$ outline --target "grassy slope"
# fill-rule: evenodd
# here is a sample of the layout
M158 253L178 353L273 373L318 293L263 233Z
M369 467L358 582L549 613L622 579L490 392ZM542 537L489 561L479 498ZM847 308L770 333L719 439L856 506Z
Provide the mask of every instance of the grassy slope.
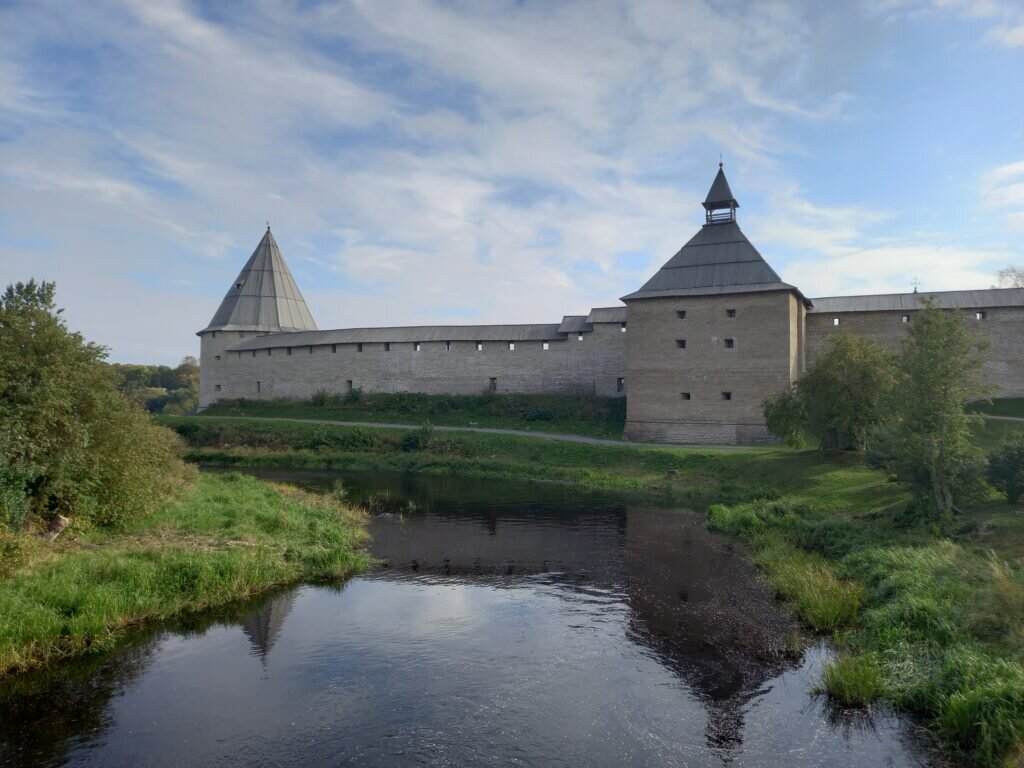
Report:
M252 416L416 424L428 421L436 425L490 427L567 433L614 439L621 438L625 417L625 400L621 398L586 398L550 395L479 395L457 396L410 393L365 394L356 402L332 396L327 404L319 406L308 400L241 401L211 405L203 414L208 415Z
M205 417L164 419L188 438L192 458L222 463L320 467L372 468L551 480L630 489L696 505L710 502L708 526L745 539L773 584L813 629L833 634L848 651L828 672L823 685L841 701L854 703L880 697L922 716L947 743L984 765L996 765L1024 742L1024 516L995 499L939 526L906 514L908 495L898 484L850 459L775 448L726 453L687 449L590 446L497 435L462 434L427 437L425 446L400 447L407 432L295 423L221 422Z
M160 513L116 534L92 530L73 540L68 535L53 546L21 539L17 565L0 577L0 675L63 657L111 647L127 627L146 621L214 607L290 582L345 577L368 562L360 547L365 535L359 514L330 500L285 486L273 486L238 474L202 475L180 500L169 503Z

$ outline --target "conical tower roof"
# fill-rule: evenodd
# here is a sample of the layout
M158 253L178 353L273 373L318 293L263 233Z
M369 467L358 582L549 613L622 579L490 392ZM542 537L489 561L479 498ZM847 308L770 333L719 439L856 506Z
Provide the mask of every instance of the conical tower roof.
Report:
M316 324L268 226L266 233L232 285L210 323L202 332L224 330L283 332L317 330Z
M637 291L624 297L623 300L664 297L740 293L761 291L790 290L800 293L794 286L784 283L745 236L733 217L721 221L710 220L653 276ZM708 210L718 207L738 207L720 166L704 206Z
M706 210L713 210L721 208L736 208L740 207L731 190L724 173L723 165L720 161L718 172L703 204Z

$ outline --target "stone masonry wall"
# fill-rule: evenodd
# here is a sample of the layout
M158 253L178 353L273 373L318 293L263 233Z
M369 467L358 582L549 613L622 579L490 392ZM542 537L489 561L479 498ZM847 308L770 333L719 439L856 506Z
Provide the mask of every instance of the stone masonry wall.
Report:
M963 316L969 328L988 340L990 346L987 355L988 360L983 367L983 380L996 390L993 397L1024 397L1024 307L996 307L982 310L963 310ZM808 364L812 363L828 346L831 335L840 331L868 336L893 349L898 348L906 333L915 311L889 311L836 313L812 312L807 314L807 338ZM984 311L985 319L974 319L977 311ZM909 316L909 323L902 321L903 316ZM839 326L834 325L834 318L839 318Z
M339 394L356 387L368 392L416 392L432 394L479 394L493 387L499 393L552 393L577 395L624 396L625 359L626 335L618 324L595 324L592 331L551 342L545 351L540 341L517 341L512 351L506 342L487 341L479 352L475 342L455 341L448 350L444 342L422 342L416 352L413 343L391 343L387 352L383 343L364 343L361 353L355 344L304 346L285 347L289 334L281 334L281 347L237 352L226 348L240 340L237 332L218 332L216 340L204 333L202 360L203 379L200 404L204 406L219 399L307 399L320 389Z
M629 440L666 442L709 443L763 442L771 439L763 423L761 404L765 396L788 387L799 365L800 344L796 340L803 311L792 292L774 292L723 296L702 296L629 301L630 344L627 353L627 368L630 385L625 435ZM678 341L685 340L686 348L680 348Z

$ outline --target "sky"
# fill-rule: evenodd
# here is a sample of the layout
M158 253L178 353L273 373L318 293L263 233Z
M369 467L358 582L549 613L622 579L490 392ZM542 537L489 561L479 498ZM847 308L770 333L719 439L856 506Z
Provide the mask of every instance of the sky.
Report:
M1024 0L753 0L440 2L272 0L89 0L0 1L0 281L53 279L69 325L109 348L112 361L174 364L199 350L195 332L204 327L269 224L320 328L392 325L548 322L608 305L639 287L700 228L703 200L722 157L746 234L781 277L811 297L865 293L990 288L999 268L1024 261Z

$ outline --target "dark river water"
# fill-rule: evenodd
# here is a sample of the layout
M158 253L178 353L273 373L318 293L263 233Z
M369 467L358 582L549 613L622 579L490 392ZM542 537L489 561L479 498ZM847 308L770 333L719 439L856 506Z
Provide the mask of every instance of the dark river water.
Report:
M932 764L905 722L891 715L833 712L812 691L828 652L820 645L793 651L793 622L730 540L710 535L693 513L639 506L616 496L561 486L398 475L293 472L268 475L310 485L328 485L341 477L351 499L374 507L372 552L383 562L379 568L340 585L304 586L271 595L250 604L138 633L118 652L0 683L0 764L35 766L477 766L922 766Z

